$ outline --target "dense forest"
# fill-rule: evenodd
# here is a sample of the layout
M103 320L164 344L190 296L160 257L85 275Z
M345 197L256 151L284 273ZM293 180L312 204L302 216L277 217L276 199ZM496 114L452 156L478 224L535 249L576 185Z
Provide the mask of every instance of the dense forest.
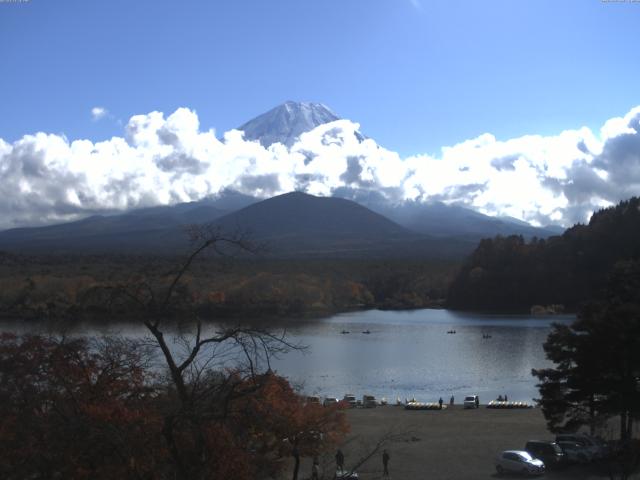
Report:
M464 265L452 283L447 296L447 305L452 308L460 309L493 311L528 312L534 309L556 311L561 310L576 311L582 302L601 296L609 273L617 262L625 260L637 260L640 256L640 198L634 197L615 206L595 212L587 226L579 224L567 230L563 235L546 239L533 239L527 243L521 236L499 237L483 240Z
M207 257L194 264L184 279L180 292L189 308L195 307L201 316L213 318L285 316L290 317L327 314L332 312L374 307L386 309L421 308L441 305L448 287L459 265L451 261L369 260L292 260L256 258L225 258ZM180 262L180 257L96 255L17 255L0 253L0 316L7 318L46 319L102 318L116 314L119 319L135 316L135 308L120 299L116 305L109 292L120 286L147 283L158 289L171 278Z
M521 236L497 237L483 240L462 266L453 260L370 259L274 259L258 255L227 258L211 256L202 259L186 274L181 291L186 303L205 317L292 317L323 314L362 308L395 309L437 307L446 304L449 308L486 311L529 312L533 308L540 312L576 311L582 302L599 297L611 269L617 261L640 259L640 199L633 198L616 206L595 212L588 225L575 225L561 236L527 241ZM0 252L0 316L7 318L64 319L111 316L115 313L121 320L136 313L126 302L115 305L108 292L123 285L144 284L157 289L170 279L181 259L175 256L91 255L19 255Z

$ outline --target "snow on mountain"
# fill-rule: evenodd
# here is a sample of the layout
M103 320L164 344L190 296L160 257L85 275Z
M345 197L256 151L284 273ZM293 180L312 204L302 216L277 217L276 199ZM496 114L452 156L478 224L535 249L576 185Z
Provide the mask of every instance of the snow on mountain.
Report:
M281 143L289 147L293 145L301 134L312 130L320 125L332 122L341 119L325 105L320 103L288 101L247 122L237 129L244 131L246 140L258 140L263 146L267 147L275 143Z

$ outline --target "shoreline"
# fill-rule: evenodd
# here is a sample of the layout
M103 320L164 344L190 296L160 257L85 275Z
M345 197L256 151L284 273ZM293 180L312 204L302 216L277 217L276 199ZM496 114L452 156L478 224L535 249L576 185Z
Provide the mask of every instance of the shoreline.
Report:
M309 311L296 315L279 315L275 314L257 315L240 311L224 316L209 315L199 317L203 324L235 324L240 321L249 325L257 325L265 323L274 328L298 325L304 323L327 319L337 315L370 311L391 312L410 312L424 310L444 310L462 314L468 314L485 316L506 317L512 316L542 319L552 317L575 316L575 312L570 311L549 313L534 313L522 311L504 311L472 310L449 308L444 304L435 304L430 306L389 308L381 305L358 306L351 308ZM40 318L33 316L6 315L0 311L0 322L13 323L20 323L32 325L59 325L66 328L84 324L98 326L130 325L139 322L143 317L133 317L114 319L118 314L78 314L74 317ZM166 319L173 322L175 326L180 326L181 316L177 314Z

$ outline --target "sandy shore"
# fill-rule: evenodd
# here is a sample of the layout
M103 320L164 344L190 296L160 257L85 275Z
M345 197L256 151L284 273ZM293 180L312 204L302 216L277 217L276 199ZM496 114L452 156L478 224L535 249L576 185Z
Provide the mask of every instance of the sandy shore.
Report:
M510 449L522 449L528 440L552 440L554 436L547 431L544 417L539 409L511 410L495 410L484 408L465 410L460 405L440 411L408 411L401 407L387 406L370 409L354 409L346 411L353 430L342 447L345 456L345 467L351 468L370 452L384 436L394 436L385 446L391 457L389 464L390 479L396 480L453 479L471 480L497 478L494 460L499 451ZM382 479L382 451L379 451L357 469L360 480ZM603 477L589 473L588 468L574 466L558 471L548 472L544 478L553 479L594 479ZM324 478L332 478L335 471L335 460L333 451L320 459ZM306 458L302 465L300 479L310 478L311 464Z

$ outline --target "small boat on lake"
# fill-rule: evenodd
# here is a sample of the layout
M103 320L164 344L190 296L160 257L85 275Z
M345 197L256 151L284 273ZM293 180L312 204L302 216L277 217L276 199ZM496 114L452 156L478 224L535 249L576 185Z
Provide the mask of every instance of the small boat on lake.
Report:
M342 329L341 334L349 334L350 332L351 331L343 330Z
M372 333L368 330L366 330L361 332L364 334L368 334Z

